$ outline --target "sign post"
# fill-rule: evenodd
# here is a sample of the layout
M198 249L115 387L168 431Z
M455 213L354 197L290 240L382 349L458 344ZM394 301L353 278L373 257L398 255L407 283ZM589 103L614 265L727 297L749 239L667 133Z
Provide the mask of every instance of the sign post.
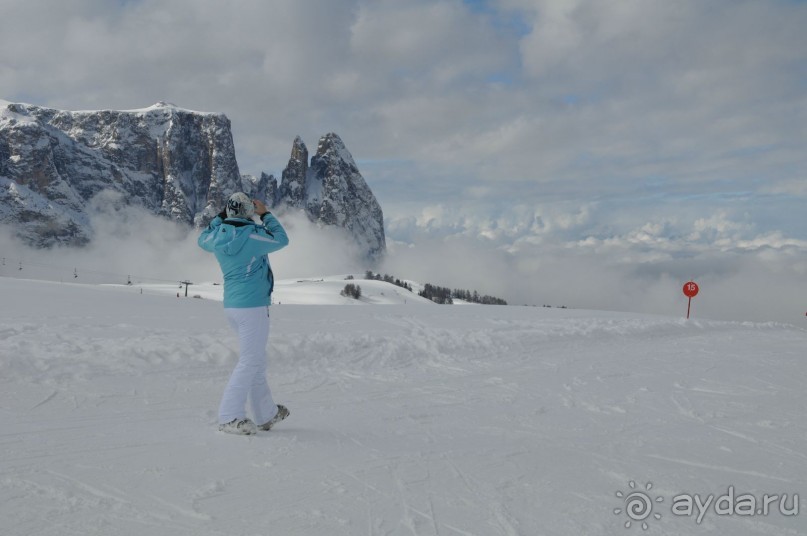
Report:
M699 291L699 287L694 281L690 281L685 283L683 287L683 291L684 295L688 297L687 320L690 316L691 302L692 298L696 296Z

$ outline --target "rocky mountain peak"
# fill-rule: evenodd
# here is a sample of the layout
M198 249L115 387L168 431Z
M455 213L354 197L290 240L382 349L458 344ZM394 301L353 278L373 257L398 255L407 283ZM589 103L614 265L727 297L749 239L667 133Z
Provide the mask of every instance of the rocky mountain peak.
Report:
M307 163L308 159L308 151L306 146L301 137L299 135L294 138L291 155L291 160L299 161Z
M310 220L325 225L331 225L344 228L370 260L377 260L386 250L383 223L383 213L376 199L360 173L352 156L339 136L333 132L320 137L315 156L308 163L308 151L299 136L295 139L289 163L283 173L276 204L301 209L306 213Z
M278 190L278 200L282 200L285 205L296 208L304 208L306 199L306 179L308 172L309 159L307 147L299 135L294 140L290 158L286 167L282 173L282 181Z
M88 212L92 198L110 192L124 203L140 205L152 213L199 227L207 224L234 191L244 191L271 204L303 210L313 222L344 228L371 260L377 258L386 250L381 209L340 137L332 132L320 138L316 154L311 160L304 141L298 136L294 139L290 159L283 172L280 187L274 176L263 173L258 177L239 174L229 120L224 114L190 111L164 101L138 110L64 111L0 100L0 223L13 223L14 232L30 244L43 247L59 244L87 244L93 233Z
M354 160L341 138L335 133L331 132L326 134L319 139L316 156L322 159L331 159L335 161L341 161L358 170Z

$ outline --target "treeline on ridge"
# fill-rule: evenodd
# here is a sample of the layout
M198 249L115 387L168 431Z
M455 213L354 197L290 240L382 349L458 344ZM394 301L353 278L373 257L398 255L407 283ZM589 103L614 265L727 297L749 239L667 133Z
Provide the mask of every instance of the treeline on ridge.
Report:
M476 291L460 289L451 289L426 283L418 295L439 304L453 304L455 300L462 300L466 302L488 305L508 305L505 300L489 295L481 295ZM400 279L388 274L376 274L371 270L367 270L364 276L365 280L383 281L413 292L412 285ZM349 282L341 292L341 295L357 299L361 298L361 287ZM346 280L354 280L354 276L348 275Z
M457 289L452 290L446 287L441 287L426 283L422 291L418 293L421 296L429 299L439 304L453 304L453 300L457 299L473 303L488 305L508 305L505 300L495 297L487 295L481 295L476 291Z

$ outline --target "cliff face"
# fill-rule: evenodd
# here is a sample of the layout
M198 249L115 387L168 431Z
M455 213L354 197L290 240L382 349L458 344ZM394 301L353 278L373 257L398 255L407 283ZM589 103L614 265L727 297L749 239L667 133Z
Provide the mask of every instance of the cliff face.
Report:
M331 132L320 138L315 156L308 163L308 150L299 136L294 140L290 160L282 175L282 181L274 204L303 210L310 220L322 225L336 226L345 229L370 260L376 260L386 251L382 209L359 171L354 159L337 134Z
M242 184L236 161L229 120L223 115L186 111L164 102L143 110L117 111L67 112L27 105L0 102L0 222L13 222L19 235L35 245L48 246L57 243L82 244L89 240L91 233L85 211L88 201L105 189L120 192L126 202L141 205L149 211L182 222L200 225L219 207L230 192L241 189Z
M282 181L280 185L275 203L280 203L297 208L305 208L307 193L306 183L309 163L308 151L302 139L298 136L293 143L291 155L287 166L282 173Z
M381 209L339 136L331 133L321 137L316 154L309 163L307 147L299 137L294 140L291 157L279 184L273 176L263 173L258 177L239 174L229 120L222 114L188 111L163 102L145 109L125 111L87 111L71 112L0 101L0 223L11 223L16 234L29 243L41 247L62 244L82 245L93 236L88 211L93 209L90 201L100 193L116 192L123 203L140 205L152 213L201 228L220 210L229 194L241 190L272 205L302 209L312 221L345 229L370 259L375 259L386 250Z

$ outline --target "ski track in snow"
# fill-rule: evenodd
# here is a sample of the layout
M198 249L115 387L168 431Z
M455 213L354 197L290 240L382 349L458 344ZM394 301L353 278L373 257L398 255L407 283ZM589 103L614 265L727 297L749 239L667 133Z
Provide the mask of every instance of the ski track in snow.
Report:
M731 484L741 493L807 495L807 432L803 381L807 331L788 325L717 322L631 314L516 307L399 305L339 306L273 306L269 378L277 400L290 406L292 416L270 433L240 438L216 432L216 408L226 379L237 358L237 343L218 302L147 295L119 289L0 278L0 448L0 534L11 536L88 534L151 535L605 535L642 532L641 527L623 528L627 517L613 512L624 505L614 494L633 481L665 497L661 520L650 518L648 534L806 535L807 516L705 516L702 522L670 514L671 498L680 493L723 494Z

